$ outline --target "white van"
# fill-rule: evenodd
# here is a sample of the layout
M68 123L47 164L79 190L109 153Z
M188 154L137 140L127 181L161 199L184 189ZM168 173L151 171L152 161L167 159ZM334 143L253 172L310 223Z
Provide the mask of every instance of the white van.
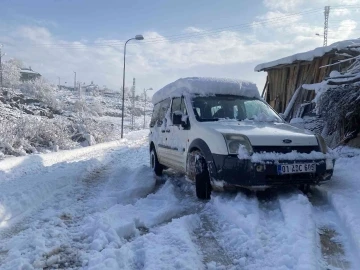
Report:
M155 93L152 99L154 106L150 127L149 144L151 166L156 175L161 175L164 169L169 168L185 173L190 181L195 182L197 196L201 199L209 199L212 189L221 190L240 187L259 189L280 185L295 185L307 189L311 186L330 180L333 172L334 160L328 152L324 139L309 132L294 127L287 123L260 97L256 85L250 82L225 79L205 78L182 78L166 86Z

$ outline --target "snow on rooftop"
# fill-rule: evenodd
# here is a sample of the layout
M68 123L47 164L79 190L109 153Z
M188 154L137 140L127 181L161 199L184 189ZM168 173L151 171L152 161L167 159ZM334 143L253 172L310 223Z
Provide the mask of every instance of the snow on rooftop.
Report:
M181 78L167 85L155 93L152 98L152 102L155 104L164 99L168 97L179 97L185 94L192 94L207 95L222 94L237 95L249 97L261 98L257 86L253 82L239 80L219 78L189 77L191 78Z
M321 57L327 53L333 50L342 50L348 48L356 49L359 45L360 47L360 39L354 39L352 40L346 40L334 43L328 46L315 48L314 50L309 51L301 53L299 53L286 57L273 61L257 65L255 68L255 71L262 71L269 68L284 64L289 64L293 63L297 61L312 61L314 58Z
M39 73L29 69L22 69L21 68L20 73L33 74L39 74Z

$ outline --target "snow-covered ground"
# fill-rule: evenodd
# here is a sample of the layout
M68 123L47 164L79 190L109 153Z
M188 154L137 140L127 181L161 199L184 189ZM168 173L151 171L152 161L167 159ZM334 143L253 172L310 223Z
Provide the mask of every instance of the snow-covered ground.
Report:
M148 164L147 130L129 133L125 139L74 150L6 159L0 162L0 269L358 269L360 249L360 181L360 151L348 148L341 149L335 169L333 181L325 186L314 189L306 196L295 189L276 191L272 190L255 194L237 193L214 193L210 201L197 201L194 186L184 180L184 176L171 171L165 172L163 177L155 179Z

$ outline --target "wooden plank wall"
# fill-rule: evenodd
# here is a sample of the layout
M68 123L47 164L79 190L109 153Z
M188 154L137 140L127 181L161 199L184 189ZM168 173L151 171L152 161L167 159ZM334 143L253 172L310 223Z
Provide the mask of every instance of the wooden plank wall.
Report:
M331 67L322 68L320 69L321 66L327 65L337 56L334 54L330 54L313 60L312 62L301 62L287 65L267 70L268 74L268 83L266 91L266 101L278 112L284 112L288 104L296 89L303 84L308 84L321 82L329 74ZM311 101L315 95L314 91L303 90L296 101L294 108L295 110L299 105L305 101Z

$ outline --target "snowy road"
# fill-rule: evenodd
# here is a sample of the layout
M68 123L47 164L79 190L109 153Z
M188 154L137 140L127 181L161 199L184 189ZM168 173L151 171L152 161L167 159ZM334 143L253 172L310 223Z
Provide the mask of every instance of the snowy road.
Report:
M211 201L203 202L196 199L194 187L184 180L184 176L173 172L165 172L163 177L155 179L148 165L147 131L133 132L130 139L69 151L10 159L0 162L0 269L358 269L360 245L360 199L359 195L360 185L356 172L348 170L349 166L360 163L360 151L345 151L343 157L339 159L333 183L313 190L307 197L294 189L279 191L269 191L256 194L234 193L214 193Z

